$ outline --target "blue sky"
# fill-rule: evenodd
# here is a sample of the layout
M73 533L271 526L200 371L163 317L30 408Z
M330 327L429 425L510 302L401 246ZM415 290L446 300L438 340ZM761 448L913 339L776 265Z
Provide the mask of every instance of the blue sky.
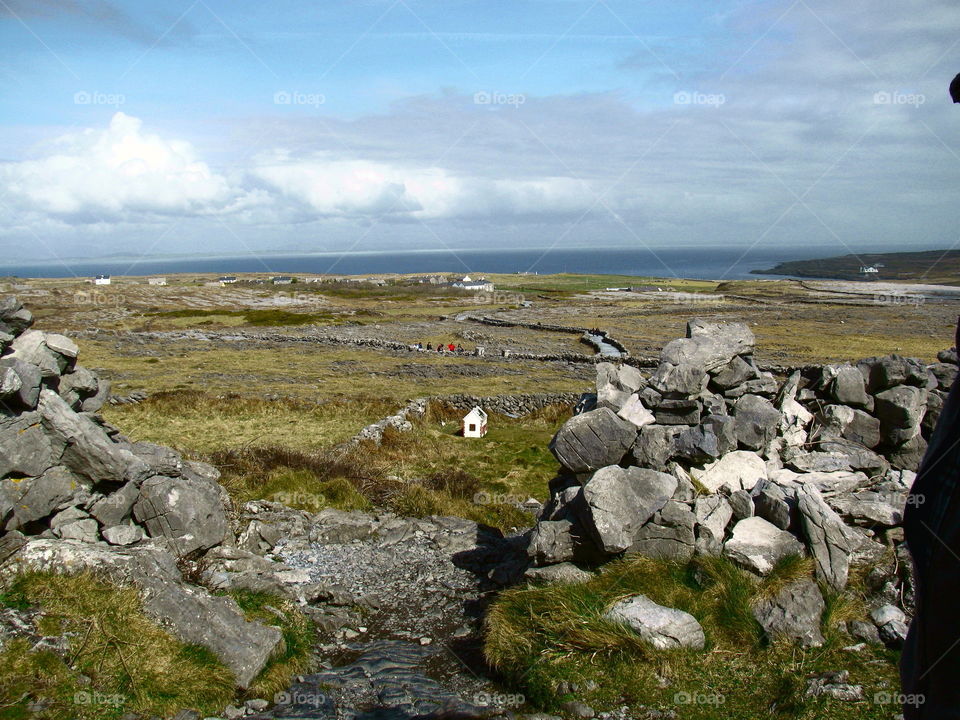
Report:
M960 109L951 106L945 88L960 68L960 8L948 0L833 0L706 2L371 0L320 3L175 0L160 4L107 0L0 0L0 252L9 261L126 254L294 252L489 246L520 247L731 245L760 248L822 244L838 251L951 247L960 243L955 192L960 185Z

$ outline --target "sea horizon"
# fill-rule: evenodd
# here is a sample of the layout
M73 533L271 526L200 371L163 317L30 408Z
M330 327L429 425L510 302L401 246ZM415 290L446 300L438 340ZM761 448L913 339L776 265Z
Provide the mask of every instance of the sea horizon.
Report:
M203 273L239 274L250 273L301 275L337 275L443 273L551 274L566 273L614 275L657 278L726 280L764 277L754 271L770 269L780 262L820 258L838 254L835 247L780 248L694 247L676 248L552 248L469 250L430 249L395 251L371 250L343 252L154 257L141 259L117 258L55 260L0 264L0 275L22 278L84 278L96 275L127 276Z

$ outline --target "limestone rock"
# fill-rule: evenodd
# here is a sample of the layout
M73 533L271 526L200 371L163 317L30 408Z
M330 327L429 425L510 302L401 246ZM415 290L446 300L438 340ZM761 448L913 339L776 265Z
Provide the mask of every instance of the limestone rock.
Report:
M805 648L818 647L824 644L825 640L820 629L820 621L825 608L825 602L817 585L809 580L798 580L785 586L775 596L761 600L753 609L753 614L770 639L785 638L793 641Z
M692 615L676 609L660 606L642 594L616 602L604 615L610 621L627 625L636 631L642 638L656 649L663 650L677 648L687 648L702 649L705 644L705 637L702 627Z
M803 545L790 533L780 529L763 519L756 516L739 521L733 528L732 536L724 545L724 554L741 567L764 576L772 571L778 562L784 557L803 554Z
M743 489L750 490L759 482L767 478L767 470L764 462L756 453L739 450L724 455L719 461L708 465L702 470L691 469L694 480L698 482L710 493L715 493L724 487L731 491Z
M677 479L671 475L653 470L634 467L625 469L618 466L609 466L597 471L583 487L583 498L587 504L591 531L604 551L608 553L622 552L630 548L638 529L669 501L678 484Z
M155 476L142 483L139 497L132 510L138 522L144 525L152 537L161 537L168 540L179 555L186 555L197 550L205 550L222 543L230 530L218 487L213 483L197 477L190 479L184 477L174 478Z
M633 444L637 436L637 427L619 417L608 408L601 408L572 417L564 424L552 439L550 449L558 461L569 470L576 473L589 472L619 462Z
M797 491L798 508L801 516L801 523L811 554L814 559L817 578L839 591L845 588L848 578L851 553L858 543L855 536L845 525L836 512L829 507L816 487L810 484L804 484Z

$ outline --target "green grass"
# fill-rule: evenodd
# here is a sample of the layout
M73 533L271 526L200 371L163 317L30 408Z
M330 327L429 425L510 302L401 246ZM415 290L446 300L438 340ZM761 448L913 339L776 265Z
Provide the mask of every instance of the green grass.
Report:
M67 576L33 572L16 576L2 596L3 606L21 609L38 605L44 612L37 631L50 637L69 632L70 644L67 659L50 649L33 649L23 638L7 643L0 652L0 719L47 718L54 720L112 720L130 712L167 717L185 707L195 708L205 715L218 714L234 697L233 675L207 649L181 643L144 616L137 592L131 588L119 587L87 574ZM44 709L34 712L27 706L38 702Z
M307 617L288 600L265 593L241 590L228 593L235 599L248 620L276 627L282 632L283 648L269 660L267 665L247 691L246 696L250 698L269 698L289 687L292 677L307 670L311 660L311 649L315 636L314 627Z
M857 654L841 650L852 641L833 624L857 603L855 588L849 592L850 600L833 598L823 620L827 645L806 651L782 641L768 642L750 612L751 604L793 579L810 575L809 561L793 559L781 563L770 577L760 580L720 558L700 558L688 564L670 563L633 556L611 563L596 577L583 585L513 588L501 594L487 616L485 650L488 660L536 706L553 713L570 697L555 692L560 681L575 682L583 688L592 680L597 688L580 692L578 697L600 711L626 705L638 711L643 707L674 711L685 720L753 719L762 717L813 720L826 717L889 719L897 708L872 703L875 692L898 692L897 655L882 648L870 648ZM693 613L704 628L708 643L704 650L655 651L644 645L630 629L604 620L604 612L618 599L641 593L660 604ZM806 678L813 673L849 669L852 682L863 685L865 701L854 703L805 696Z

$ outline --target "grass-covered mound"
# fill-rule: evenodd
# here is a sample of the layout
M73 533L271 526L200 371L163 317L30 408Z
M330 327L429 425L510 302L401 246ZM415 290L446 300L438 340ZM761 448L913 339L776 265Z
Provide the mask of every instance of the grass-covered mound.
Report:
M204 716L219 715L226 705L236 701L234 676L215 655L203 647L181 643L145 615L136 589L118 586L91 574L63 575L30 571L13 577L0 595L0 608L33 613L31 636L8 639L0 649L0 719L40 718L54 720L111 720L132 712L146 716L168 717L184 708L196 709ZM274 657L242 697L270 697L289 685L291 677L307 669L314 630L307 618L287 600L264 593L230 592L248 618L278 627L284 636L283 650ZM52 639L37 643L39 637Z
M764 717L812 720L824 718L891 718L900 710L882 699L899 692L897 654L879 646L854 652L842 649L856 643L837 624L863 614L856 578L844 595L824 593L828 605L821 621L826 645L806 651L784 641L769 643L751 612L752 602L772 594L792 580L810 575L809 561L789 557L768 577L760 580L721 558L699 558L686 565L633 556L608 564L595 578L581 585L520 587L504 591L489 610L485 651L488 661L531 703L547 711L557 711L563 702L577 698L601 711L627 705L642 718L641 708L675 712L685 720L753 720ZM704 628L708 644L703 651L656 651L643 644L630 628L605 621L604 613L615 601L641 593L659 604L692 613ZM863 685L863 701L853 702L806 696L807 676L848 669L851 683ZM562 681L580 686L575 696L556 692Z

